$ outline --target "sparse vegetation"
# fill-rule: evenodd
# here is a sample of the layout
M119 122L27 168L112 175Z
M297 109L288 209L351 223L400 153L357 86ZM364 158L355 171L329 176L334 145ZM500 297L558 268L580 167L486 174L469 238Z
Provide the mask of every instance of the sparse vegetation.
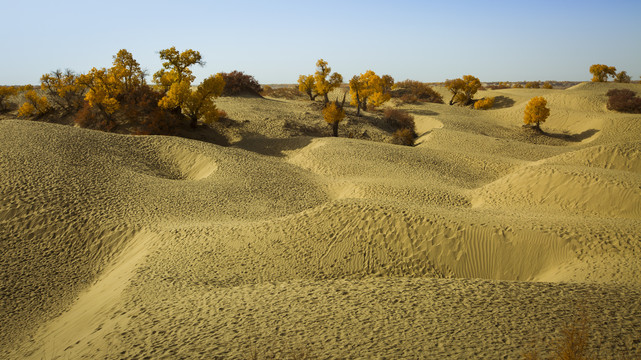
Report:
M26 102L19 108L18 113L18 117L42 116L48 113L52 109L48 101L46 96L39 96L35 90L31 89L26 91L25 96Z
M524 123L531 126L538 131L541 131L540 127L540 123L545 122L548 117L550 113L550 109L546 107L547 103L545 98L539 96L531 99L526 106L524 114Z
M300 99L303 95L299 91L298 86L293 86L273 87L268 85L264 85L261 94L263 96L275 98L282 98L290 100Z
M641 98L634 92L630 90L626 89L612 89L605 94L608 96L607 107L610 110L627 113L641 113Z
M240 71L235 70L229 73L221 73L222 78L224 81L224 88L222 94L224 96L235 96L245 94L260 95L263 89L255 78Z
M541 87L541 82L539 81L530 81L525 84L525 88L532 88L537 89Z

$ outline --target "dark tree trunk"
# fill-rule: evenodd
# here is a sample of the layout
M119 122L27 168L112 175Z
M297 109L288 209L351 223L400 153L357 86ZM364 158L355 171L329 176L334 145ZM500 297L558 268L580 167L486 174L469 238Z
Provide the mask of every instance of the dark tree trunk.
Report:
M338 128L339 122L337 121L333 123L332 126L333 133L333 137L338 137Z
M328 94L326 92L324 95L324 107L325 105L326 107L329 102Z

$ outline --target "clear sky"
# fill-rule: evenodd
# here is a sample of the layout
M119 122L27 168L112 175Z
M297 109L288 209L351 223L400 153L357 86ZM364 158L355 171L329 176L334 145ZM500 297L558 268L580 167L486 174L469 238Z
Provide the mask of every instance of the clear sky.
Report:
M641 73L641 0L578 1L462 0L424 1L412 0L378 1L310 1L250 0L204 1L191 0L121 1L66 0L44 1L0 0L0 41L2 48L0 59L0 84L37 84L41 75L57 69L69 68L77 72L85 72L94 67L108 67L119 49L126 48L151 75L161 67L158 50L175 46L179 51L190 48L200 52L206 62L205 67L194 69L198 81L211 74L239 70L254 76L261 83L296 83L298 75L314 73L317 59L324 58L333 70L342 74L345 80L370 69L379 74L391 74L397 81L407 79L432 82L473 74L484 81L551 80L590 80L589 66L598 62L627 72L637 81Z

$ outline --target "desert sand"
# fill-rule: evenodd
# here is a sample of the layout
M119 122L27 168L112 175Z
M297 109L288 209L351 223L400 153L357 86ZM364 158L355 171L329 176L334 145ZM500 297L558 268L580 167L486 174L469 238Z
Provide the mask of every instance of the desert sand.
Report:
M518 359L531 348L548 357L565 326L587 318L590 353L597 358L641 358L641 116L607 111L605 93L612 88L641 89L641 85L584 83L566 90L520 89L481 91L476 97L497 96L497 108L483 111L444 104L401 105L415 116L419 137L414 148L378 142L376 128L350 119L360 138L346 138L349 124L341 125L341 138L295 136L286 121L309 121L311 126L328 127L306 100L219 98L216 104L244 126L228 147L175 137L119 135L27 120L0 120L0 357L13 359L272 358L465 358ZM547 99L552 114L542 126L548 135L542 136L521 128L526 101L539 94Z

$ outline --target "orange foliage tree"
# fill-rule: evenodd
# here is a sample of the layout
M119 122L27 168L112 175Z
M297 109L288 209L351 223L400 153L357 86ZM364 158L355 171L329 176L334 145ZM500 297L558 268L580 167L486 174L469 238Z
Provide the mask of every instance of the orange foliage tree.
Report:
M614 67L601 64L592 64L589 69L590 72L593 76L591 80L593 82L607 82L608 76L616 77L616 68Z
M467 106L471 104L474 96L481 86L481 83L479 79L471 75L466 75L461 78L450 80L446 80L445 85L449 91L453 94L452 98L449 103L451 105L458 103L462 106Z
M48 101L46 96L39 96L35 90L33 90L31 86L28 86L25 95L26 102L19 108L18 112L18 116L22 117L37 116L41 116L46 114L51 110L51 106Z
M316 64L317 69L314 75L315 91L318 95L323 96L324 100L324 104L327 105L329 102L328 94L334 89L340 86L343 80L342 75L335 72L331 74L331 68L329 67L327 62L322 59L319 59Z
M615 75L614 82L623 83L629 83L631 82L631 78L627 73L626 71L621 71Z
M545 98L539 96L531 99L526 106L524 113L524 124L533 126L536 130L541 131L540 127L540 123L545 122L548 117L550 113L550 109L546 107L547 103Z
M338 137L338 127L339 123L343 120L345 116L345 112L342 105L336 100L328 105L323 109L323 115L326 122L332 126L332 134L334 137Z
M318 95L315 91L315 84L314 75L300 75L298 81L298 87L299 91L308 95L311 101L315 100Z
M66 112L71 112L80 108L82 104L84 89L78 82L78 77L74 72L68 69L63 72L59 70L54 71L41 77L41 89L45 91L49 99L51 99L55 104Z

